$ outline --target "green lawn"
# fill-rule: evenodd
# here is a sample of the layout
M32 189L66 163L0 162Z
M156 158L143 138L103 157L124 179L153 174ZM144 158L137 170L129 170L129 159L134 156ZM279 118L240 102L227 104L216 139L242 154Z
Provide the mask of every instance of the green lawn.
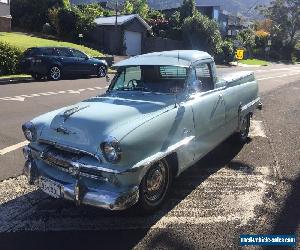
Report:
M76 48L82 51L91 56L102 56L102 54L98 51L91 49L87 47L71 43L52 40L51 40L40 38L26 34L22 33L11 32L11 33L4 32L0 32L0 42L5 42L9 44L17 47L23 51L27 49L27 48L40 46L62 46Z
M248 59L246 60L239 60L238 62L243 64L250 65L256 65L265 66L269 65L269 62L263 60L255 59Z

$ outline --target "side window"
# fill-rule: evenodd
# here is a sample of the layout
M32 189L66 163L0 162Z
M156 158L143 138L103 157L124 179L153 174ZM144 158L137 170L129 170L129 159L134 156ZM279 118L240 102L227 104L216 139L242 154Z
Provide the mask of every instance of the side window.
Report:
M86 55L82 52L78 50L73 49L72 51L73 55L73 57L81 58L85 58L88 56Z
M54 56L55 54L55 50L52 48L47 48L43 49L42 55L43 54L45 56Z
M198 79L197 81L196 71L193 67L189 72L187 82L189 87L192 92L197 92L201 90L201 84L200 86Z
M60 56L67 57L72 57L73 55L71 52L71 50L66 48L59 48L58 51Z
M201 90L205 92L206 91L213 90L214 88L214 83L212 75L211 65L208 63L203 63L196 66L196 75L198 80L202 82Z

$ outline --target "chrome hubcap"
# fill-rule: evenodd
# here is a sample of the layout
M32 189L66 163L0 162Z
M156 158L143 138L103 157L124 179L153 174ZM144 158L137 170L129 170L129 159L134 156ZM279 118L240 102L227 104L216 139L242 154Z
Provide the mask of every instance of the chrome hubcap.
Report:
M164 193L166 188L166 184L167 171L166 167L163 162L160 162L148 172L146 179L145 192L145 196L148 200L153 202L161 198L161 197Z
M52 67L50 71L50 75L52 79L56 80L60 78L61 73L59 68L57 67Z

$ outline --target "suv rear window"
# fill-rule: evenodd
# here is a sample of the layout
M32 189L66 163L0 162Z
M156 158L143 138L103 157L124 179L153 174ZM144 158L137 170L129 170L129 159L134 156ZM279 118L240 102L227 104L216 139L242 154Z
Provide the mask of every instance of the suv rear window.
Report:
M36 48L32 48L27 50L26 50L24 54L25 57L29 57L34 56L39 54L40 49Z

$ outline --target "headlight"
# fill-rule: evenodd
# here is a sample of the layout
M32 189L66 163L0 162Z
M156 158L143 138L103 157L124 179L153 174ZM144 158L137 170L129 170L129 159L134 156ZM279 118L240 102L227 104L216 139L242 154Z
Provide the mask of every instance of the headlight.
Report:
M101 143L101 148L103 155L107 161L112 163L116 163L120 161L122 152L118 141L114 138L113 137L109 137L105 142Z
M26 123L22 125L22 129L25 137L27 140L31 142L31 141L35 141L36 139L36 130L34 124L30 122L26 122Z

